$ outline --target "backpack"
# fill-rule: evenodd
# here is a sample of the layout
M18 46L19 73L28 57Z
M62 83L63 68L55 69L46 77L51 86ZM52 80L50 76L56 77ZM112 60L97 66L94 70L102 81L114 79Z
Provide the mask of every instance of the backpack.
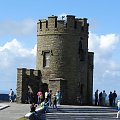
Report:
M51 97L51 93L48 93L47 98L50 98Z
M12 91L11 93L12 97L14 95L14 91Z

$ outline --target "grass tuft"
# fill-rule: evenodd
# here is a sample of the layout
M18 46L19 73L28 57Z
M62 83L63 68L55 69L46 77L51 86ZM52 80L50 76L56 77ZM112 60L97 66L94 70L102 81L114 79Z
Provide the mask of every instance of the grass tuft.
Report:
M20 118L16 120L30 120L24 117Z

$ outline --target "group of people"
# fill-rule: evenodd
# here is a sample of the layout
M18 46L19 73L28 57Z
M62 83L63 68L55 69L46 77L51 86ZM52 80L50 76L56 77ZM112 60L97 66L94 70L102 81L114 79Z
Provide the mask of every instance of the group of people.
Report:
M52 90L50 90L46 91L44 97L43 96L42 90L41 92L40 89L37 93L38 99L38 103L37 101L38 105L42 103L44 101L46 105L46 102L48 106L49 106L53 105L54 106L52 107L57 109L57 104L60 105L60 101L61 95L60 91L58 89L57 92L54 94L52 94Z
M102 90L104 91L99 93L98 90L98 88L95 92L95 105L106 106L106 99L107 95L105 91L106 90ZM115 106L116 102L117 94L115 90L114 91L113 93L111 90L108 96L109 102L109 106Z
M39 90L36 95L37 95L37 99L38 97L37 102L37 106L39 106L45 110L45 112L48 112L48 108L51 106L52 106L54 110L54 107L57 111L57 106L60 105L61 93L58 89L54 95L52 92L52 90L49 90L44 93L40 90ZM36 105L33 101L30 108L32 113L33 112L34 112L36 108Z

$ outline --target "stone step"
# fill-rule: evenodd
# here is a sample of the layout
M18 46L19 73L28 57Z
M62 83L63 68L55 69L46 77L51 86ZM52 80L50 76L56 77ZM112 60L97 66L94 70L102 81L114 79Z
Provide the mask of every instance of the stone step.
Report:
M65 106L59 106L58 110L50 108L49 107L49 111L50 112L46 113L46 120L99 120L97 119L102 120L114 120L118 119L116 117L117 110L116 109L111 107L112 108L108 107L102 107L96 106L98 107L90 106L92 107L78 106L67 106L69 107Z
M50 112L55 112L53 113L58 112L60 113L66 111L64 112L71 113L104 113L115 112L118 110L115 108L64 108L60 107L59 109L58 107L58 110L50 108L49 107Z

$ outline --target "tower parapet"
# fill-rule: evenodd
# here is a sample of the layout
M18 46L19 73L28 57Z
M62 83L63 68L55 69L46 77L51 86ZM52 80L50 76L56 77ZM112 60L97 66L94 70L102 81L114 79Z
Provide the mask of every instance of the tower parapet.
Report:
M62 32L63 34L63 32L66 33L71 31L72 32L78 33L85 32L88 30L88 26L87 19L85 18L75 18L75 16L71 15L67 15L66 17L67 19L65 20L61 19L63 20L59 20L58 21L57 16L50 16L49 15L48 20L44 19L43 20L39 20L37 24L37 34L40 35L44 33L48 33L47 34L52 32L53 30L54 34L56 34L54 33L58 34Z

